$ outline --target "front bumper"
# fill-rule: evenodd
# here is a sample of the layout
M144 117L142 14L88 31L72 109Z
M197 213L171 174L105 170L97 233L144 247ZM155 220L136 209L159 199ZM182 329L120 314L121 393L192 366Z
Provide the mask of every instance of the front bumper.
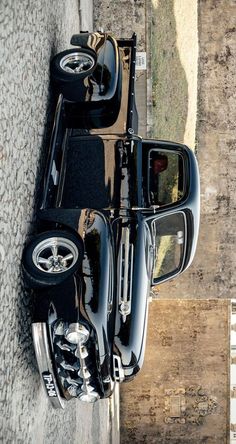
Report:
M47 396L54 408L64 408L64 402L76 397L83 402L94 402L99 399L109 396L112 392L114 384L110 376L108 379L103 377L103 370L96 358L96 353L94 341L91 333L85 344L68 343L64 333L69 331L67 323L61 321L57 321L50 325L45 322L36 322L32 324L33 339L37 361L42 383Z
M57 382L53 366L48 339L47 324L39 322L40 323L32 323L32 329L33 339L36 357L39 370L44 389L48 398L49 398L51 403L54 408L64 408L64 401L60 394L59 388Z

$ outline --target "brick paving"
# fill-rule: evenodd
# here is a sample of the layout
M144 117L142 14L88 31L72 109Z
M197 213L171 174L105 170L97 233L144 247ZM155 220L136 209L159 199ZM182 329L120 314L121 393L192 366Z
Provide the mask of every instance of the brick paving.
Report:
M81 404L77 401L69 403L65 411L55 411L46 402L40 383L33 348L31 334L31 295L23 287L20 269L20 262L24 243L28 234L34 231L34 212L38 181L38 171L47 148L50 129L52 104L49 82L49 60L57 52L67 48L72 33L79 31L79 2L75 0L38 0L32 1L2 0L0 4L0 83L1 89L0 102L0 301L0 317L1 321L0 338L0 443L72 443L81 442L85 443L108 442L108 402L104 401L93 406Z

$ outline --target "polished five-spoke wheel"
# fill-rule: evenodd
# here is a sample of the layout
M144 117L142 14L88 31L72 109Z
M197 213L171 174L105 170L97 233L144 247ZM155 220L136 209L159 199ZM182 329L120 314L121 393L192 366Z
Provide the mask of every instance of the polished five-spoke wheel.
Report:
M78 258L78 250L75 244L70 240L63 237L51 237L37 244L33 252L32 256L33 262L38 269L44 272L51 273L62 273L70 269L76 262Z
M59 64L61 69L68 73L78 75L76 74L81 74L85 73L90 70L94 67L95 63L94 57L93 57L89 54L77 51L78 52L73 52L65 55L65 56L61 58Z
M88 82L84 82L85 78L90 76L96 68L97 56L90 48L73 48L57 54L51 61L51 77L57 93L62 93L65 98L73 102L82 101L84 102L87 90L86 86Z
M83 256L83 250L82 241L75 235L68 232L53 231L40 234L33 239L25 249L23 255L23 270L27 279L29 280L30 286L39 287L39 286L54 285L61 283L65 279L76 271L80 266Z

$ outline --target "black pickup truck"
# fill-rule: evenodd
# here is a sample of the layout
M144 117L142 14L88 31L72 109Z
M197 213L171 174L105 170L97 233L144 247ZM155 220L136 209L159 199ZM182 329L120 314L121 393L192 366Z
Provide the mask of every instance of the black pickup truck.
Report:
M74 35L71 40L73 48L56 55L51 62L51 72L53 87L58 99L48 158L38 213L38 232L25 247L22 260L25 279L29 287L34 289L35 301L32 329L37 362L46 393L54 407L63 407L64 401L76 397L83 401L92 402L111 395L115 382L129 381L137 374L144 360L150 288L180 274L190 265L195 252L199 226L199 172L194 154L188 147L177 143L158 140L145 140L137 135L137 116L134 87L135 79L136 35L129 39L115 39L108 33L96 32Z

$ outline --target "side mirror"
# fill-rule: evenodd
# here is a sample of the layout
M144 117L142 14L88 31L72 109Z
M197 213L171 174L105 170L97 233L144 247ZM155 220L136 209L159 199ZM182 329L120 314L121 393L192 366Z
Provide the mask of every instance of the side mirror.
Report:
M184 232L182 231L178 231L176 237L176 242L179 246L180 245L184 243Z

